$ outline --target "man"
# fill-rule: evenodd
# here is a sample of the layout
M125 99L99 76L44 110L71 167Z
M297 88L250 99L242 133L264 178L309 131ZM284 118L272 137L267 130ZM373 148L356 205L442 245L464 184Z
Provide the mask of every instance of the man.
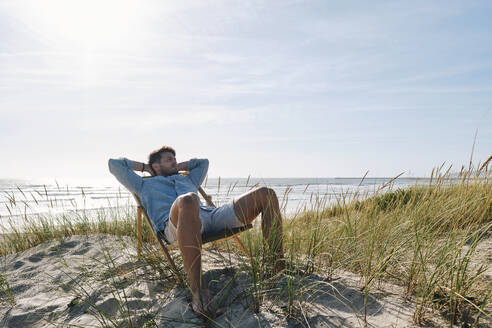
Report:
M156 231L163 231L164 238L170 243L177 241L183 258L184 265L192 293L192 307L195 312L213 317L210 293L206 282L202 279L201 268L201 232L211 233L229 228L239 227L251 223L261 212L262 216L262 231L271 255L275 262L273 267L277 272L283 269L284 263L282 240L282 223L277 196L271 188L262 187L248 192L234 199L232 203L216 208L202 205L196 192L206 177L209 163L207 159L192 159L185 162L177 163L175 150L168 146L164 146L150 154L147 164L134 161L124 158L108 160L109 170L127 189L138 195L152 222ZM144 179L133 171L147 172L151 174L152 178ZM189 171L188 176L180 175L177 171Z

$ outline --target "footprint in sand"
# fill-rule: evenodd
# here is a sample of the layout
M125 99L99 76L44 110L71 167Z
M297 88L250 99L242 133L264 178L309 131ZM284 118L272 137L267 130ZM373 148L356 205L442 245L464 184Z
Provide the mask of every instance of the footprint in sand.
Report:
M75 255L83 255L87 253L90 249L87 247L88 248L83 248L79 250L73 252L72 254Z
M12 293L15 295L19 295L31 288L32 286L25 284L17 284L19 285L12 286L11 289Z
M76 241L71 241L69 242L65 242L62 244L61 245L62 248L73 248L75 247L80 243Z
M97 305L98 310L102 311L103 312L107 315L111 316L117 313L118 309L120 306L120 304L117 299L113 298L110 298Z
M136 299L138 300L131 300L127 301L127 305L129 309L134 310L136 310L144 308L150 308L154 305L154 301L146 300L142 300Z
M83 255L87 253L91 250L92 246L90 243L86 242L79 242L79 247L75 250L73 250L72 254L75 255Z
M31 327L42 322L46 322L45 318L47 314L54 314L54 312L57 308L57 306L48 306L41 309L37 309L34 311L24 312L18 311L14 311L13 315L4 319L7 327Z
M33 263L36 263L42 260L42 258L45 254L44 252L40 252L40 253L35 254L29 257L28 260Z
M19 260L20 261L16 261L13 266L14 269L18 269L22 267L25 263L23 261Z
M70 249L72 249L78 246L79 242L75 241L70 241L68 242L62 242L59 244L51 247L47 250L51 253L49 255L57 254L61 254L66 252Z

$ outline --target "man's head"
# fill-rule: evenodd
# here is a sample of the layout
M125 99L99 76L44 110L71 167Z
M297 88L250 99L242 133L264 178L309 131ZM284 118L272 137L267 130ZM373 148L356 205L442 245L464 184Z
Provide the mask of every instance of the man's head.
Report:
M171 147L167 146L164 146L159 149L155 150L150 153L148 161L149 166L151 167L155 175L166 176L172 175L178 173L176 158L175 159L176 154L175 150Z

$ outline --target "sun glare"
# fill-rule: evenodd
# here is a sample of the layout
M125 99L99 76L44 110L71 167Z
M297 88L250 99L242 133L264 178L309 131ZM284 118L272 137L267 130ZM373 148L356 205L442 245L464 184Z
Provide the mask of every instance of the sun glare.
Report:
M133 46L138 39L138 35L145 29L145 20L142 16L142 10L147 8L140 7L140 1L124 0L85 0L81 1L61 0L45 0L26 3L19 9L19 15L39 37L51 44L58 46L80 47L87 51L98 49L100 51L109 51L127 48Z

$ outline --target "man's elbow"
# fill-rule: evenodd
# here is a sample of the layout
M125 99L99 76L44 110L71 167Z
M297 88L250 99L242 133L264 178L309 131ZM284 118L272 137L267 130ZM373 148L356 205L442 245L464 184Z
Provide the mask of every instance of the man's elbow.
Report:
M209 164L209 160L207 159L202 159L201 167L205 170L208 170Z
M115 167L117 164L117 160L113 159L109 159L108 161L108 165L109 171L113 174L114 174L115 168Z

